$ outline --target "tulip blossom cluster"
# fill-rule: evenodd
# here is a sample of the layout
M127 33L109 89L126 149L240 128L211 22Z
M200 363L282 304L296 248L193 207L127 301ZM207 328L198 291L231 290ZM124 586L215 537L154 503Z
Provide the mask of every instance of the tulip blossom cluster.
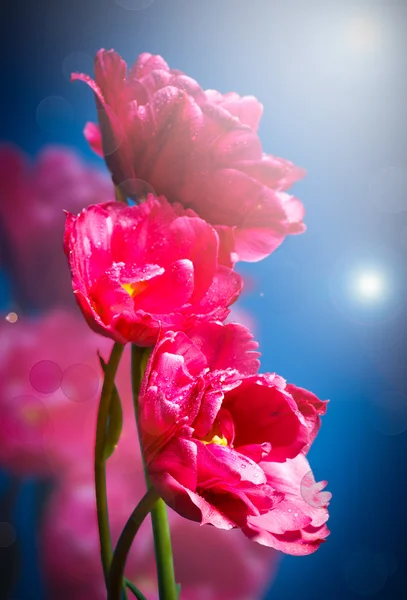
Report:
M235 269L237 261L258 261L272 254L287 236L305 231L303 204L287 190L306 173L288 160L264 153L257 131L263 108L255 97L202 89L195 80L168 66L162 57L142 53L130 70L117 52L100 50L95 59L95 78L75 73L72 78L85 81L95 93L99 124L87 123L84 134L95 152L104 157L113 181L108 191L88 177L91 192L58 202L67 211L63 246L71 274L73 294L89 328L77 322L77 317L60 311L36 324L19 323L13 332L21 332L12 343L0 332L8 384L0 386L1 420L0 462L23 474L52 475L57 481L42 532L43 563L52 597L80 600L87 598L120 600L126 587L151 600L174 600L179 597L178 582L183 600L243 600L264 591L267 568L277 552L304 556L317 550L330 533L327 526L330 492L323 491L326 481L316 482L306 456L318 433L327 402L273 372L261 373L258 346L249 329L230 319L231 308L240 296L244 282ZM0 215L9 232L13 232L14 214L12 210ZM173 560L165 505L170 506L169 522L174 550ZM49 156L45 163L60 165L58 154ZM151 512L153 537L143 520ZM226 553L231 570L218 567ZM80 387L72 366L81 367ZM41 203L36 203L32 213L39 218ZM36 364L29 365L36 345ZM155 545L156 565L151 561Z
M257 261L271 254L288 235L304 231L302 202L287 193L288 188L305 173L287 160L264 154L257 130L263 107L255 98L203 90L196 81L169 66L161 57L143 53L130 69L116 52L100 50L95 59L95 79L80 73L72 77L86 82L95 94L99 125L88 123L84 132L92 148L106 159L120 202L95 205L67 218L64 243L76 299L90 327L115 341L111 360L116 362L120 345L130 342L134 348L152 348L139 355L150 360L133 364L133 378L140 367L144 373L135 404L144 465L149 479L149 490L133 515L137 523L145 503L156 494L181 517L223 530L239 529L248 539L289 554L302 555L314 552L330 533L327 528L329 493L322 491L326 482L316 483L306 457L318 431L327 404L308 391L289 383L275 373L259 373L257 345L248 329L236 323L225 323L230 307L239 297L243 283L234 269L237 260ZM132 522L131 518L119 540L106 582L111 600L119 598ZM160 589L160 599L176 595L173 575L159 558L166 530L150 502L157 550L158 579L174 591Z

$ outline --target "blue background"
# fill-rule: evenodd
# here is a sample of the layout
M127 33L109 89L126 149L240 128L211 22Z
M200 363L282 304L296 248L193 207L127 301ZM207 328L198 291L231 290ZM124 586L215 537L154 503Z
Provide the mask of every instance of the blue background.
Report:
M317 479L327 479L333 496L330 522L331 536L316 554L304 558L285 557L269 597L275 600L345 600L370 595L376 599L405 598L406 546L405 541L407 494L404 480L407 420L407 387L404 373L406 328L407 177L405 111L407 3L392 1L365 2L224 0L156 0L143 10L126 10L113 0L72 0L68 2L15 0L1 4L2 41L0 139L12 141L34 155L45 143L58 142L74 146L89 160L98 163L81 135L84 122L95 119L94 97L84 84L67 82L70 70L91 70L92 58L99 47L114 48L130 63L143 51L161 54L173 68L180 69L199 81L202 87L255 95L265 105L260 130L264 151L285 157L308 170L308 176L294 188L306 207L307 234L287 240L277 252L263 262L241 266L240 271L255 281L240 303L255 315L264 371L269 369L331 401L310 460ZM29 481L19 495L13 516L20 542L20 576L13 598L20 600L41 598L41 579L36 566L33 522L40 489ZM358 294L357 274L373 270L383 278L385 293L364 301ZM4 314L14 306L9 291L3 282L0 297Z

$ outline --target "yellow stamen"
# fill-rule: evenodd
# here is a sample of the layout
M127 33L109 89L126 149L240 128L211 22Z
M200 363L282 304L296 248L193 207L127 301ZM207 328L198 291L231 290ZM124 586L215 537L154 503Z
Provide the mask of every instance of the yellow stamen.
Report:
M121 284L123 288L132 298L136 296L142 292L147 288L148 284L144 281L140 281L140 282Z
M210 444L212 443L217 444L223 446L227 446L228 444L227 439L223 436L221 437L217 435L214 435L212 439L209 441L202 440L204 444Z

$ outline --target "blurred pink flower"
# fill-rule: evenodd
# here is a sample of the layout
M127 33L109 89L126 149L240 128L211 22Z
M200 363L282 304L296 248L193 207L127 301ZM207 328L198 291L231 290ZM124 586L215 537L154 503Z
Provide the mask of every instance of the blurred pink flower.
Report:
M218 236L214 228L190 210L185 210L180 204L169 204L164 197L155 197L151 193L143 204L128 206L120 202L91 206L75 216L68 213L65 234L65 250L71 271L73 288L79 305L88 323L94 330L123 344L130 341L142 346L154 345L160 331L185 329L195 322L222 320L230 313L228 308L238 297L242 287L241 278L235 271L218 263Z
M49 146L42 150L33 165L21 150L11 145L0 145L0 265L11 270L11 276L21 303L26 307L44 308L73 303L69 273L63 253L62 242L65 220L64 210L77 212L90 204L114 200L113 185L108 176L87 164L72 150L56 146Z
M85 457L93 455L97 411L102 382L102 372L97 355L97 350L107 361L112 345L111 341L92 332L80 316L61 309L37 318L22 317L14 324L3 321L0 326L0 464L22 475L61 475L65 469L81 464ZM135 430L132 405L129 372L129 352L125 351L119 370L117 380L126 419L125 427Z
M274 576L278 562L278 553L248 541L236 531L226 532L210 527L203 527L182 518L170 510L169 517L172 537L176 578L182 587L181 598L185 600L256 600L262 597L267 585ZM100 559L93 480L90 470L72 473L54 492L44 512L44 521L41 533L42 559L46 585L52 600L105 600L106 596ZM112 535L114 544L130 514L144 493L145 489L137 438L133 438L133 455L129 451L129 444L124 440L120 442L113 456L118 455L114 466L108 462L108 494ZM150 600L158 600L151 521L148 517L143 524L132 547L127 564L126 574Z
M82 80L89 85L95 94L100 127L100 133L94 124L87 124L85 133L92 148L99 154L103 154L115 181L130 196L137 180L143 180L152 187L157 195L165 195L170 202L178 202L194 211L213 225L219 228L225 259L255 261L267 256L279 246L287 235L301 233L305 228L303 222L304 210L300 201L285 192L291 185L305 175L305 171L285 159L264 154L257 130L263 108L254 96L241 97L235 93L222 94L214 90L204 91L198 83L178 70L171 69L162 57L143 52L129 71L124 60L113 50L99 50L95 60L95 80L84 74L73 74L72 78Z

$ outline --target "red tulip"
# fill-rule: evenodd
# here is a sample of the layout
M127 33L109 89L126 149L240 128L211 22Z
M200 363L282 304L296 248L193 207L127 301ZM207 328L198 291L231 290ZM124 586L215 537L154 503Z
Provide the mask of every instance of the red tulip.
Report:
M145 374L139 402L140 433L150 478L164 500L180 514L186 518L223 529L240 528L246 536L263 544L290 554L308 554L316 550L329 533L325 523L328 519L327 504L331 494L325 492L310 502L310 487L316 485L305 455L316 434L319 424L319 414L325 413L325 404L306 391L286 384L277 374L257 374L258 365L256 345L249 332L241 325L212 323L195 326L187 334L170 332L161 339L154 350ZM325 485L318 484L318 492Z
M197 321L222 320L229 314L228 306L236 300L241 290L241 277L229 268L218 265L218 236L213 227L198 217L190 210L185 210L179 205L170 205L163 197L159 198L150 195L145 203L129 207L121 203L90 206L76 217L68 215L65 236L65 249L71 269L74 293L87 321L93 329L121 343L133 342L141 346L153 345L160 330L182 329Z

